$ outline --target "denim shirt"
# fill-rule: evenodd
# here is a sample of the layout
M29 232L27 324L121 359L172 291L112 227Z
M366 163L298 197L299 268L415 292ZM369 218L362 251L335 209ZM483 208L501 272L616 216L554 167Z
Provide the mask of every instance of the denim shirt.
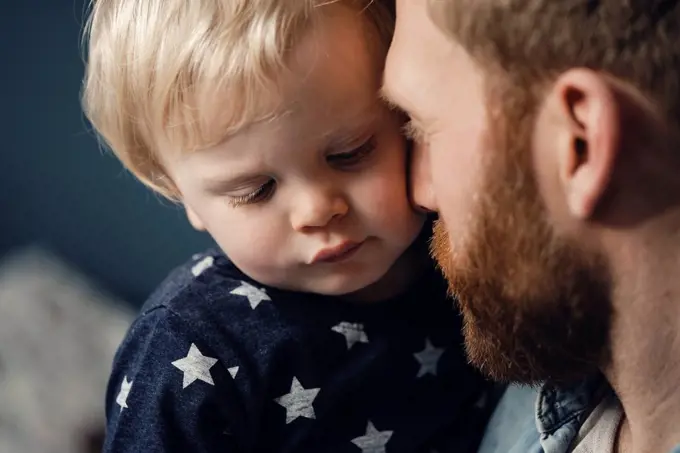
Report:
M583 423L601 398L606 383L599 377L586 380L574 386L560 388L547 385L538 388L514 385L509 387L499 403L486 429L479 453L568 453ZM669 453L680 453L679 444Z

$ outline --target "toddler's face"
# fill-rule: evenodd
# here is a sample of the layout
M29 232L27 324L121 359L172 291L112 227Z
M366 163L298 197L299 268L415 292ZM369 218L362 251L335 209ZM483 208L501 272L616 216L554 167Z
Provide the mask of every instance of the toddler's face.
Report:
M425 217L413 211L407 196L405 143L401 133L401 119L381 103L377 95L381 82L381 67L370 47L362 20L356 11L334 4L330 13L302 39L292 54L291 73L284 78L282 104L287 108L273 120L252 125L218 146L190 154L169 156L164 163L175 182L194 226L208 231L234 263L245 273L264 284L294 290L333 295L348 294L369 286L388 273L420 232Z

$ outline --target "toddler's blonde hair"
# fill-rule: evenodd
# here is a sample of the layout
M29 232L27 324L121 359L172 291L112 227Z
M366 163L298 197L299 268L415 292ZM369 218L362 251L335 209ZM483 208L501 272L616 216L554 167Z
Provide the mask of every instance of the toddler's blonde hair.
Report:
M84 112L99 135L128 169L146 185L169 198L178 199L176 189L163 168L159 152L167 146L186 152L215 145L247 125L266 119L276 113L277 83L285 69L288 52L319 17L327 4L338 2L353 7L367 24L367 38L377 51L375 57L384 59L391 38L394 19L392 10L378 0L93 0L84 36L87 42L87 62L82 99Z

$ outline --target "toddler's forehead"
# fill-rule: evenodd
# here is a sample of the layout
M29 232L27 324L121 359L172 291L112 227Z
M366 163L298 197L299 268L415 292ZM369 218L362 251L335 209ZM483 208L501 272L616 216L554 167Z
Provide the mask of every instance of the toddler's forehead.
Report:
M277 87L261 87L236 86L220 87L211 89L210 83L205 83L204 86L196 86L193 91L185 96L186 101L175 106L168 113L167 126L157 132L160 149L167 149L177 153L190 153L219 145L230 137L248 129L254 125L272 120L280 115L283 110L281 97Z
M303 98L311 96L318 101L320 113L325 109L342 109L344 104L365 101L354 99L358 94L347 95L346 87L350 81L360 79L365 86L359 97L375 100L382 78L383 56L374 52L366 28L366 16L343 6L337 13L329 14L321 13L308 20L308 25L294 41L284 57L269 64L251 64L249 68L237 68L222 61L223 56L208 57L216 61L203 64L204 69L217 68L230 69L231 73L220 76L209 69L197 75L178 97L180 101L169 104L167 126L160 131L164 142L185 153L216 146L227 138L256 124L265 123L289 114L299 108ZM341 8L340 4L327 6L319 11L330 8ZM334 92L336 96L331 105L330 96ZM333 69L324 72L324 65Z

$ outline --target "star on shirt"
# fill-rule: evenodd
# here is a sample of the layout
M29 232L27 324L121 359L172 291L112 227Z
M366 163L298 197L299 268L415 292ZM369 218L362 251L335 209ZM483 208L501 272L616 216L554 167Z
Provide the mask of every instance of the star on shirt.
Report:
M231 294L243 296L247 298L252 309L254 309L263 301L271 301L270 297L269 297L264 289L259 289L252 285L246 282L241 281L241 286L231 291Z
M209 370L213 367L218 360L210 357L204 356L200 351L195 344L192 343L189 351L186 357L173 362L171 364L183 372L183 390L198 379L210 385L215 385Z
M119 392L116 398L116 402L120 407L121 413L124 408L128 408L127 401L130 392L132 387L133 381L128 381L125 375Z
M333 331L343 335L346 340L348 350L351 349L354 344L359 343L368 343L368 337L364 331L364 327L362 324L345 322L342 322L337 325L331 328Z
M320 390L320 388L305 389L296 377L293 378L289 393L275 399L274 401L286 409L286 424L290 423L299 417L303 417L311 419L316 418L313 406L312 405L316 397Z
M426 339L426 344L424 349L420 352L414 354L414 356L421 366L416 377L419 378L427 374L437 375L437 370L438 362L441 356L446 350L442 348L435 348L432 344L429 339Z
M393 431L378 431L369 419L365 435L356 438L350 441L361 449L362 453L385 453L385 446L389 441L393 434Z
M235 367L228 368L228 371L232 378L233 379L235 378L239 370L239 366L235 366Z
M196 277L200 276L204 271L213 266L214 262L214 257L208 256L194 264L191 270L192 274Z

